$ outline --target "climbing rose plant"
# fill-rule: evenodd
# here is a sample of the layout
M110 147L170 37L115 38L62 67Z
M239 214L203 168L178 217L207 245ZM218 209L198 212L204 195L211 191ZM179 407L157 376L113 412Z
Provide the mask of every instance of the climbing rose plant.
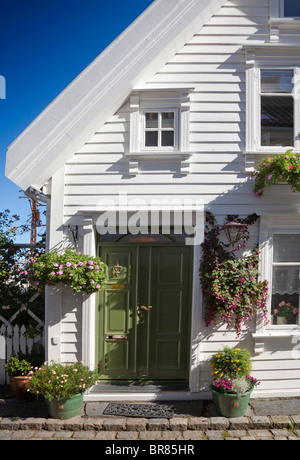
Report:
M27 277L29 283L39 289L43 290L46 285L53 285L62 282L70 286L74 292L81 292L92 293L100 291L104 287L107 280L106 269L106 265L102 262L100 258L91 257L72 250L67 250L62 254L55 251L30 257L23 271Z
M255 180L254 191L257 196L262 196L266 186L270 186L275 184L284 183L289 184L294 192L295 191L300 192L300 153L294 153L290 150L285 153L272 158L270 156L266 158L257 166L255 172L251 175Z
M205 307L205 324L208 326L221 320L224 323L229 327L233 326L238 337L241 333L243 322L252 318L257 312L262 312L265 322L267 321L268 282L259 280L260 274L258 268L260 250L256 247L250 256L242 258L237 258L235 252L239 249L245 246L246 242L249 238L248 230L245 230L242 242L234 249L229 249L230 245L223 243L219 238L222 227L217 224L213 215L208 212L206 218L207 224L204 242L202 244L202 259L200 265L200 277ZM253 224L257 218L255 214L241 221L235 216L229 216L228 219L235 220L248 225Z

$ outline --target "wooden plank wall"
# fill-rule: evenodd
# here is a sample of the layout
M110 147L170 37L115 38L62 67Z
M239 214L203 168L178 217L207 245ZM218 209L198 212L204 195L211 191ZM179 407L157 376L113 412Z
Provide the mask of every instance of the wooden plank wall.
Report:
M128 161L124 154L129 151L130 109L128 100L119 110L74 156L66 165L64 218L67 224L71 218L74 225L81 222L81 217L76 215L79 209L96 207L103 196L112 196L121 191L126 191L129 195L140 196L156 193L160 196L166 194L187 195L192 194L203 199L206 207L222 222L227 214L237 214L245 216L254 212L261 214L268 212L280 213L283 209L292 213L298 206L299 198L285 186L273 187L272 192L267 191L262 199L254 196L249 175L245 174L245 144L246 118L245 55L242 46L246 44L259 45L269 41L269 0L230 0L156 75L145 84L145 88L166 88L190 85L196 87L191 97L191 150L193 154L191 161L191 172L186 177L176 174L176 166L162 163L142 164L140 173L134 177L128 176ZM255 358L254 368L256 376L262 380L260 391L281 388L294 390L300 387L300 361L293 359L291 342L279 341L269 344L270 349ZM218 329L202 329L202 351L203 365L200 370L201 380L204 385L210 380L209 357L225 343L249 347L253 352L252 325L241 341L236 341L234 332L228 332L222 326ZM68 337L68 348L78 352L79 344L78 317L74 314L73 330ZM252 248L258 241L259 224L251 228L252 239L250 244ZM299 34L286 31L282 37L283 41L294 40L299 43ZM64 322L63 329L66 333L72 321Z

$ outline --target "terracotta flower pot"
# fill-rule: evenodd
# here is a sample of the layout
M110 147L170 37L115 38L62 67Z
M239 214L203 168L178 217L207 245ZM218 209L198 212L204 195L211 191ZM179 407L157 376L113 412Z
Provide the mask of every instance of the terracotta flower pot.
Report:
M28 381L26 376L13 376L15 377L10 377L10 386L13 391L14 392L17 399L27 400L31 400L34 399L34 394L30 393L27 391L28 387Z

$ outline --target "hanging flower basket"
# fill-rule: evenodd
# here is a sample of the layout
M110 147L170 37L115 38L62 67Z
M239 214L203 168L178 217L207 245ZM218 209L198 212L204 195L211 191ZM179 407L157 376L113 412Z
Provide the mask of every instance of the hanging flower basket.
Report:
M294 192L300 192L300 153L293 153L290 149L286 153L272 157L269 156L262 161L257 167L255 171L250 177L255 178L254 191L257 196L262 196L266 186L269 186L282 183L289 184Z
M27 281L37 289L42 290L48 285L55 285L61 282L70 286L74 292L84 292L89 294L98 292L104 287L107 280L106 270L106 266L100 258L92 257L73 250L66 250L63 254L54 251L30 257L23 273L27 276Z

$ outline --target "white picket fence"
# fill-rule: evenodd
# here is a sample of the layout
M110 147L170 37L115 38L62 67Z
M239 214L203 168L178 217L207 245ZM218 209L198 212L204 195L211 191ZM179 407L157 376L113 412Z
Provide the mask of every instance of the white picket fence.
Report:
M7 326L3 324L0 328L0 385L4 385L9 383L9 378L5 371L4 367L5 363L9 360L12 355L16 355L20 352L25 354L30 352L34 343L39 343L43 344L43 336L37 335L34 339L26 337L26 328L23 324L22 327L9 325Z

